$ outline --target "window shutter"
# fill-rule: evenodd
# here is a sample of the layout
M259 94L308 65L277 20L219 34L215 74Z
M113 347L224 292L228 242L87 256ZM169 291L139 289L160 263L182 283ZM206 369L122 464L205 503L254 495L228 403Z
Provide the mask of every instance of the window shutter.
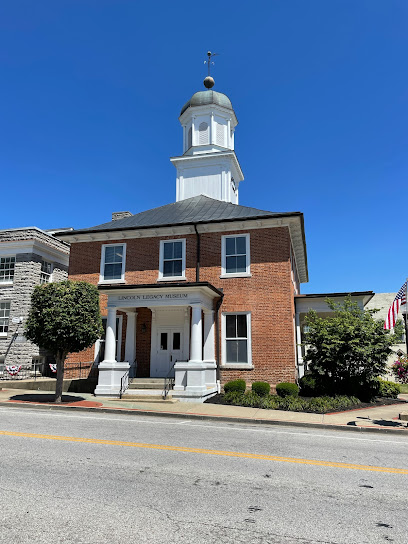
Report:
M225 147L225 127L224 125L217 122L216 125L216 136L217 144L223 147Z
M209 126L206 122L202 122L199 126L199 145L205 145L209 143Z

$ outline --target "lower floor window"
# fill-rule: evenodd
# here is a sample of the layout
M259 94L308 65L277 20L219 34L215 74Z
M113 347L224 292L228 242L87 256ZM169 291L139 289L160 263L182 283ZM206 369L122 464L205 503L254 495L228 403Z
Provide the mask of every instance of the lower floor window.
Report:
M224 322L224 364L251 364L250 343L250 312L244 312L246 313L223 314Z
M10 302L0 302L0 334L4 334L3 335L7 334L8 330L9 323L10 307Z

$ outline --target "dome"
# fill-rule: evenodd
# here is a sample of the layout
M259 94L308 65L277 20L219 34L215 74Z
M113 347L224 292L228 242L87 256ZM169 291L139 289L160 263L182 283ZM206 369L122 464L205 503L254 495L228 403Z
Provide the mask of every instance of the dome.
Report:
M214 104L218 105L227 109L233 110L233 108L230 99L224 94L211 90L206 90L204 91L200 91L195 93L191 98L183 107L181 111L180 116L190 107L200 106Z

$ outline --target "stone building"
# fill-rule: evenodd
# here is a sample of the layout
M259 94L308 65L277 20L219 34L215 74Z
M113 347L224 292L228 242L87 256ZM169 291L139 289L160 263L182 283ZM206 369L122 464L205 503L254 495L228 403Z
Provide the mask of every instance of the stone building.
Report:
M53 235L67 229L61 229L57 231L44 231L35 227L26 228L6 229L0 231L0 376L4 378L10 376L9 372L20 368L17 376L27 376L34 372L41 371L47 355L24 337L24 323L29 312L31 297L35 285L52 281L60 281L68 278L69 246L66 242L56 239Z
M111 221L92 227L58 234L59 238L71 244L69 278L76 280L85 280L99 287L106 336L89 350L69 356L68 363L95 362L99 368L99 380L95 394L116 397L128 377L163 379L170 376L175 378L173 398L201 401L217 392L219 385L236 378L244 378L248 384L258 380L266 380L273 386L282 381L295 381L297 375L294 295L299 293L300 283L308 281L307 260L303 216L302 212L272 212L238 205L239 186L244 177L234 149L234 134L238 121L230 100L225 94L206 89L194 94L182 109L179 118L183 131L181 156L170 158L177 171L176 202L134 215L130 212L114 213Z

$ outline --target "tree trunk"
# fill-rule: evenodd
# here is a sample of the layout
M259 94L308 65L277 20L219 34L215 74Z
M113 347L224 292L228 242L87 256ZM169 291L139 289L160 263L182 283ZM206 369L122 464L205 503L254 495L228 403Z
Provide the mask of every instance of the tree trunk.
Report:
M58 351L56 355L57 372L56 387L54 403L61 403L62 401L63 380L64 374L64 365L66 354Z

